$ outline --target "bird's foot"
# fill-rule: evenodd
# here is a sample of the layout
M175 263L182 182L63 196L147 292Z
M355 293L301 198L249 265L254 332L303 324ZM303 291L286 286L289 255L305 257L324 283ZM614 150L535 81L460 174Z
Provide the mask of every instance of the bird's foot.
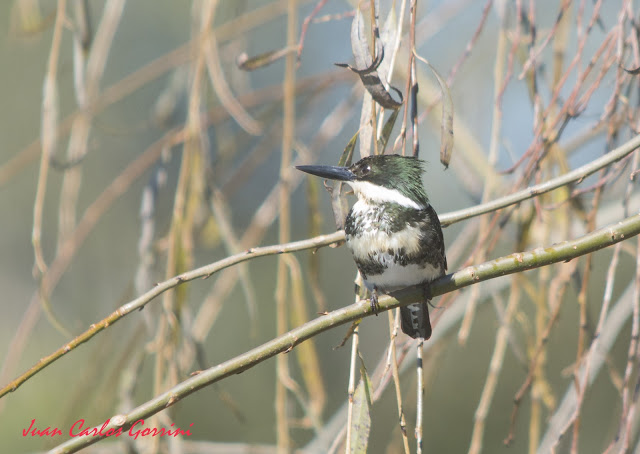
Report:
M375 288L371 291L370 301L370 305L373 312L376 316L377 316L379 312L378 293L377 288L373 287Z
M429 282L423 284L422 288L424 300L428 304L432 307L435 308L436 306L431 303L431 297L432 299L431 291L431 287Z

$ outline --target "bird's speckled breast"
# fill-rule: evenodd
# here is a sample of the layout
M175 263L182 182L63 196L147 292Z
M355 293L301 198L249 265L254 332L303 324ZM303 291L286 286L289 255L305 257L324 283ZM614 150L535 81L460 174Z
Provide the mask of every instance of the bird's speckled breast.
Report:
M432 227L427 216L423 210L408 209L397 204L370 204L363 200L357 200L346 219L345 229L347 244L362 275L366 284L370 289L374 286L383 291L390 291L430 281L444 274L445 269L438 259L439 244L431 244L430 235Z

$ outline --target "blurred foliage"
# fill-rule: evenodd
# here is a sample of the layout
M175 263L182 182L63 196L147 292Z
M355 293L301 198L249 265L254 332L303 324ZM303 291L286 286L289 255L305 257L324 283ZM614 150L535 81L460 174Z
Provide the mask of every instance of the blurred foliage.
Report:
M234 1L14 0L0 5L4 18L0 87L4 108L0 110L0 207L2 211L0 282L3 292L1 387L118 308L172 276L261 245L283 243L333 231L336 222L329 210L346 200L330 198L292 166L313 163L337 164L346 147L358 157L377 152L418 154L430 164L425 180L431 202L440 214L483 203L562 175L631 140L639 129L637 13L632 2L554 2L253 0ZM368 453L405 453L396 400L400 389L408 443L413 453L416 413L422 411L425 452L550 452L616 452L638 448L637 400L640 270L637 238L587 257L483 283L434 300L434 337L424 344L425 404L417 409L415 344L403 335L392 337L399 370L394 381L386 317L369 317L359 325L359 353L365 363L355 397L368 433ZM139 406L198 371L232 358L320 314L353 302L354 265L343 247L252 260L168 291L43 370L0 401L0 438L10 452L32 452L62 444L76 420L98 427L110 417ZM145 426L190 429L191 437L110 437L86 451L206 452L339 452L344 449L348 408L349 351L334 348L346 334L336 328L271 361L209 387L145 421ZM492 213L466 219L445 230L450 272L507 254L575 238L638 212L637 151L583 180ZM23 436L34 418L37 428L61 428L62 437ZM446 172L438 163L441 132L452 161ZM354 60L350 71L333 66Z

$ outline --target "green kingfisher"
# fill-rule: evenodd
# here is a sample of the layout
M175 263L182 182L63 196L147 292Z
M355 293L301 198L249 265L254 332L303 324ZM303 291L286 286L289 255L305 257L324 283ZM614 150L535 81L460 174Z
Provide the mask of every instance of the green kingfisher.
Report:
M346 182L353 190L358 199L345 218L345 229L346 243L352 254L365 285L371 294L371 306L377 311L377 292L387 293L418 284L428 285L432 281L445 274L447 267L442 229L436 212L430 204L422 182L423 162L416 158L397 155L378 155L366 157L349 167L312 165L296 167L301 171L324 178ZM428 309L428 300L401 307L401 326L404 333L414 338L428 339L432 332Z

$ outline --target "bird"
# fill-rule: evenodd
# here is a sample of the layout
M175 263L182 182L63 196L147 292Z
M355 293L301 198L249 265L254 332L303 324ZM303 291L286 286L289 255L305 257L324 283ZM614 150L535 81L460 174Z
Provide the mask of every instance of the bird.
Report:
M346 244L352 254L365 286L371 293L371 305L376 313L378 308L378 293L390 293L408 287L421 284L425 287L425 301L410 304L400 308L402 331L413 338L430 339L432 332L429 313L427 293L428 285L434 280L444 275L447 269L444 239L438 215L430 203L422 181L425 163L416 157L393 154L367 156L350 166L300 165L295 167L300 171L323 178L344 182L351 187L357 199L350 210L344 222Z

